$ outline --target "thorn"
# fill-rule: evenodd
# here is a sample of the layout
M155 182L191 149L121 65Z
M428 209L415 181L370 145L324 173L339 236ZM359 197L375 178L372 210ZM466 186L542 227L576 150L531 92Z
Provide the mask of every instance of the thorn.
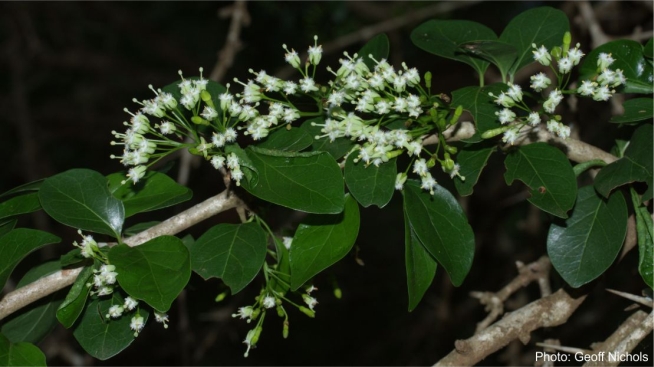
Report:
M631 294L614 290L610 289L606 289L607 291L622 297L638 303L646 306L652 308L654 304L653 300L650 298L646 297L638 296Z

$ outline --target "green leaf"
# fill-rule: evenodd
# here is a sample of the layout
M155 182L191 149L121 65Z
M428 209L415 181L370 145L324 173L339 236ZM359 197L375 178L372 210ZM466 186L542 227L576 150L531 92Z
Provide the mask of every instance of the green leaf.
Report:
M527 200L544 211L562 218L567 218L567 212L573 207L577 193L576 178L572 167L566 156L559 150L545 143L533 143L514 150L506 156L505 163L507 170L504 176L508 186L516 179L522 181L529 187L531 197Z
M6 220L0 221L0 237L1 237L13 230L17 222L17 219L8 219Z
M314 139L311 147L311 151L323 151L329 153L336 161L344 156L354 147L355 143L349 139L345 138L339 138L332 142L326 137L315 139L318 136L325 135L320 131L323 127L312 124L324 124L324 117L318 117L306 121L301 125L301 129L303 129Z
M437 262L429 253L421 242L412 227L407 217L406 210L404 208L405 246L405 260L407 277L408 297L408 311L414 310L422 299L425 293L431 284L436 273L437 266Z
M649 59L653 59L654 57L654 53L653 40L651 37L646 44L644 48L644 56Z
M517 49L512 45L504 42L496 41L475 41L463 43L460 47L462 52L468 52L473 55L488 61L496 66L499 70L502 76L502 79L506 81L506 77L515 61L517 56Z
M241 148L238 144L234 143L225 146L225 153L229 155L230 154L235 154L239 161L240 166L244 174L245 178L247 182L256 182L258 179L258 170L253 164L251 160L246 151Z
M637 181L647 182L650 188L652 187L653 167L653 153L652 138L653 130L651 124L645 124L636 129L633 134L630 142L623 157L601 169L595 179L595 189L606 198L613 189L622 185Z
M46 213L59 222L72 227L113 236L117 238L120 236L125 215L124 207L121 201L113 197L107 186L107 179L99 173L88 169L73 169L48 178L44 181L39 191L39 198Z
M344 178L351 195L364 207L375 205L382 209L391 199L395 190L395 183L397 172L397 164L395 158L378 166L370 165L366 166L364 162L353 163L357 155L353 153L349 155L344 168Z
M46 245L60 242L61 239L49 233L31 229L19 228L11 231L0 238L0 289L2 289L14 268L22 259L35 250Z
M359 50L358 55L359 57L363 58L363 62L367 65L371 72L377 64L368 56L371 55L378 61L388 58L390 48L388 36L383 33L376 36L371 39Z
M0 199L8 197L12 195L17 194L27 193L33 191L38 191L44 180L45 179L41 179L25 184L21 185L1 194Z
M310 215L299 225L293 239L290 251L291 283L291 289L296 290L312 277L341 259L352 249L357 237L360 223L358 203L349 195L345 195L345 207L342 213L333 215Z
M41 350L33 344L24 342L16 343L11 343L4 335L0 334L0 365L5 366L46 366L46 361L45 356Z
M455 286L461 285L472 265L475 247L474 234L460 205L448 190L440 186L435 187L434 195L421 189L418 181L408 180L404 187L404 209L410 225L419 240L428 251L444 268Z
M458 177L454 178L454 183L458 193L462 196L472 195L473 188L477 183L483 169L486 165L491 155L495 150L496 148L495 142L486 142L488 143L474 144L466 144L459 152L456 156L456 161L460 166L460 175L466 178L462 180Z
M557 271L569 285L576 288L591 281L599 276L613 263L619 252L626 234L627 222L627 207L622 193L616 192L607 200L597 195L592 186L587 186L580 189L578 194L577 203L570 217L566 220L564 225L552 224L549 231L547 242L547 250L554 267Z
M135 185L130 183L122 184L120 183L128 179L124 173L115 173L107 176L109 190L117 199L121 200L124 206L126 218L138 213L152 211L174 205L189 200L192 196L192 191L182 185L178 185L175 181L165 174L154 171L150 171Z
M114 292L111 297L96 298L87 304L81 317L74 327L73 335L85 351L95 358L102 360L109 359L122 351L126 348L135 340L134 331L130 329L131 318L136 313L128 313L117 319L107 319L106 316L111 305L120 305L124 304L124 299L118 292ZM137 310L146 323L149 316L149 311L142 307Z
M38 192L34 192L21 195L17 196L5 201L0 204L0 219L22 214L30 213L41 209L41 205L38 196Z
M62 267L67 267L71 265L76 264L83 262L87 262L92 263L92 259L86 258L81 255L81 248L76 248L72 250L65 254L60 256L59 262Z
M623 103L624 110L624 114L619 116L613 116L610 120L610 122L617 123L632 123L652 119L654 116L654 106L653 108L654 101L650 98L634 98Z
M514 46L517 50L517 57L515 62L509 73L513 75L523 67L533 62L532 43L535 43L539 47L544 44L548 50L555 46L562 44L565 32L569 31L569 21L567 15L561 11L550 7L540 7L523 12L511 20L500 36L499 40Z
M293 209L312 213L329 214L338 213L343 210L344 194L343 180L339 166L329 154L323 152L303 153L292 153L260 149L251 146L246 149L247 153L259 174L258 180L254 182L244 180L241 185L253 195L264 200Z
M272 149L284 151L291 151L298 152L312 145L314 141L313 136L309 135L306 129L291 127L290 130L284 128L276 130L265 139L262 143L258 144L258 147L268 149Z
M87 266L81 271L62 304L59 307L56 312L56 317L64 327L69 328L74 325L75 322L79 317L84 309L91 288L86 286L93 274L94 266Z
M190 252L192 269L206 280L213 277L222 279L226 285L230 287L232 294L238 293L252 281L262 268L267 252L266 234L257 223L252 222L244 224L220 224L208 230L190 246Z
M623 70L623 74L627 79L625 86L620 88L623 93L632 93L651 94L654 90L652 83L653 73L652 65L645 59L643 47L639 42L625 39L608 42L598 47L585 56L579 70L580 74L580 80L594 79L598 74L597 60L600 53L605 53L610 54L616 60L608 67L613 70L619 69Z
M476 22L461 20L430 20L416 27L411 34L411 40L418 47L428 52L438 56L463 62L473 67L482 79L489 64L488 62L460 51L459 45L467 42L476 41L497 40L497 36L492 30L485 26Z
M476 131L474 136L464 141L472 143L482 141L481 134L486 131L498 128L502 126L494 112L499 111L499 107L493 101L495 100L489 94L499 95L503 91L508 89L507 85L502 83L497 83L484 87L471 86L462 88L452 92L452 106L461 106L472 115L476 126Z
M652 218L646 207L641 204L643 200L642 199L638 200L637 194L633 188L630 188L631 197L636 216L636 225L638 238L639 256L639 272L645 282L650 288L654 288L654 244L653 223Z
M16 313L5 319L0 332L4 335L12 342L23 342L38 343L53 329L56 324L55 312L60 303L64 300L62 292L55 292L21 309ZM39 265L27 272L17 285L17 289L21 288L41 278L56 272L61 269L60 265L58 261L51 261Z
M188 282L191 273L189 252L180 240L173 236L159 236L141 245L134 247L122 244L115 246L110 250L108 255L110 263L116 266L117 280L120 285L131 297L144 301L158 311L163 312L167 311Z

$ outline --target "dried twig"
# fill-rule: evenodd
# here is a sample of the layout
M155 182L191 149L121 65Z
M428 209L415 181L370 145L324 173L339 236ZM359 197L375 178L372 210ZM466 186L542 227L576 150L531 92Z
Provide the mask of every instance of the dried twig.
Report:
M638 296L632 294L614 290L610 289L606 289L607 291L622 297L651 308L654 306L653 301L651 298Z
M233 5L222 9L218 15L222 18L232 17L229 30L224 46L218 53L218 57L217 62L212 71L209 78L214 81L220 82L225 75L228 69L232 66L236 55L241 47L240 35L242 27L250 25L250 17L247 11L246 0L236 0Z

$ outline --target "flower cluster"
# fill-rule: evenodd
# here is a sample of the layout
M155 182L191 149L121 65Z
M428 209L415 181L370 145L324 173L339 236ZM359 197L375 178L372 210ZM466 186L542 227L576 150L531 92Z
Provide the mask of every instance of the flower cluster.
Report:
M546 97L542 103L542 109L535 111L528 107L523 100L523 93L519 85L508 83L508 90L497 95L490 93L496 104L505 108L496 113L501 124L506 126L498 130L504 133L502 139L506 144L514 144L517 139L522 128L526 126L536 127L545 120L547 130L561 138L566 138L570 136L570 127L562 124L560 116L555 114L556 109L567 93L576 93L582 96L591 97L597 101L607 101L616 91L611 89L627 82L621 69L613 70L607 68L615 61L610 54L600 53L597 63L599 76L594 81L584 80L576 90L566 90L565 87L569 79L573 67L578 65L584 55L578 42L574 48L570 48L570 33L565 34L563 47L555 47L549 50L543 45L532 44L534 60L545 66L549 66L557 81L556 87L546 92L552 84L550 77L542 71L530 77L530 88ZM524 111L521 117L512 108Z

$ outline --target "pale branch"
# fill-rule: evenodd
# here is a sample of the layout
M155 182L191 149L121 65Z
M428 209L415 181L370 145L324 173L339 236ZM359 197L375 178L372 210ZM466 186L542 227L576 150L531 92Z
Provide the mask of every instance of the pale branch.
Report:
M617 351L618 346L629 337L642 325L646 324L648 317L651 326L652 315L640 310L630 315L603 343L595 343L591 346L593 350L591 354L596 354L602 352L612 352ZM605 358L601 361L590 361L583 365L585 366L599 366L607 365L608 359ZM629 351L630 351L634 348L632 347Z
M530 333L538 328L558 326L565 323L572 314L581 304L585 300L586 295L575 298L562 289L561 289L551 295L535 301L517 310L507 314L494 324L469 338L465 340L456 340L455 349L433 366L470 366L476 364L489 355L497 351L516 339L526 343L530 340Z
M500 316L504 311L503 303L514 293L533 282L544 278L548 278L551 265L549 258L544 256L537 261L526 266L520 262L516 263L519 274L512 281L497 292L471 292L472 297L479 299L480 303L486 306L486 311L490 311L488 315L482 322L478 323L476 331L477 333L486 328Z
M654 304L652 299L648 297L637 296L629 293L618 291L611 289L607 289L605 290L609 292L630 300L635 302L646 306L650 308L653 308Z
M206 200L150 228L124 240L128 246L137 246L162 235L174 235L214 215L242 205L241 200L226 190L221 193ZM64 269L49 275L5 295L0 301L0 320L20 309L42 298L74 283L82 268Z
M370 39L378 34L391 31L412 23L435 16L435 15L449 13L457 9L470 6L480 2L481 1L463 1L459 2L442 2L409 12L401 16L389 19L367 27L364 27L356 31L338 38L328 43L323 45L323 53L328 54L340 50L357 43ZM292 74L295 69L288 64L274 73L278 78L286 79ZM305 52L301 54L301 59L306 59L307 53Z

